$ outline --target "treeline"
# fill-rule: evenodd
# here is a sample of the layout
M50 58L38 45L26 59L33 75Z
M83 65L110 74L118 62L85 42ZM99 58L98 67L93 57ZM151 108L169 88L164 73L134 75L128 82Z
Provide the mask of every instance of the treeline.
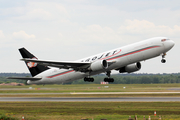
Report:
M176 73L178 74L115 74L110 77L114 78L114 82L110 84L150 84L167 83L180 83L180 73ZM99 76L94 76L95 81L92 83L98 84L102 81L103 81L106 76L104 75L97 75ZM88 83L81 80L77 80L79 81L74 81L70 84L83 84ZM90 82L89 84L91 84Z
M110 77L114 78L114 82L110 84L150 84L167 83L180 83L180 73L164 74L149 74L143 73L145 74L138 74L135 73L131 74L114 74ZM24 77L32 76L28 73L0 73L0 83L7 83L12 82L25 83L25 81L23 80L12 80L6 78L8 77L16 76L21 77L19 76ZM83 79L75 81L66 84L100 84L100 82L102 82L106 76L107 75L101 74L99 75L93 76L94 78L94 82L84 82L84 80Z

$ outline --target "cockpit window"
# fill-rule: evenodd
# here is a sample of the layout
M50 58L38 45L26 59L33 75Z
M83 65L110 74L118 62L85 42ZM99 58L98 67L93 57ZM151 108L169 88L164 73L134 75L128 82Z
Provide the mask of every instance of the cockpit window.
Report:
M163 39L160 41L164 42L168 40L171 40L169 39Z
M160 40L163 42L164 42L167 40L165 39Z

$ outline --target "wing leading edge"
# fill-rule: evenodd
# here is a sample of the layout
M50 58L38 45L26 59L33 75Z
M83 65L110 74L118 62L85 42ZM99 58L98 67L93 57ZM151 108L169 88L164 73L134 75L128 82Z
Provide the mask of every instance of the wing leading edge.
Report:
M70 69L70 68L76 71L85 72L89 71L89 69L87 69L91 66L91 62L83 62L67 61L59 61L61 62L54 61L40 60L25 58L20 60L23 60L21 61L32 62L37 63L41 65L55 67L65 69ZM112 62L108 62L108 66L112 65L112 64L116 62L114 61Z
M66 69L70 69L71 68L75 70L75 71L79 71L83 72L87 71L87 69L90 65L92 63L88 62L79 62L69 61L71 62L67 61L63 61L59 62L55 61L39 60L33 59L25 58L20 60L23 60L21 61L32 62L37 63L41 65L54 67Z

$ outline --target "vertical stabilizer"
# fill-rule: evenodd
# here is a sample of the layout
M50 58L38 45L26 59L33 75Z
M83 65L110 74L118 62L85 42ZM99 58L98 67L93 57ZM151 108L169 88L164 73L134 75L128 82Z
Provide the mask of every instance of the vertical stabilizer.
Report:
M33 77L42 72L49 69L48 67L41 65L38 64L33 62L26 62L25 60L26 65L28 68L30 72ZM38 59L36 57L24 48L20 48L19 50L21 54L22 57L25 58Z

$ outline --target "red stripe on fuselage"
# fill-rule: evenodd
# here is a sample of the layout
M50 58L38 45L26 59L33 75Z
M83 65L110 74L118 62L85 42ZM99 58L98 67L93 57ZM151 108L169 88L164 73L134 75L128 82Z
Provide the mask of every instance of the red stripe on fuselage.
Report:
M137 53L143 51L154 48L159 47L161 46L154 46L152 47L151 47L143 49L136 51L132 52L122 55L118 56L114 58L107 59L108 61L111 60L115 59L129 55Z
M72 71L69 71L57 74L52 76L48 76L47 78L51 78L55 77L69 73L74 71L75 70L70 70Z

